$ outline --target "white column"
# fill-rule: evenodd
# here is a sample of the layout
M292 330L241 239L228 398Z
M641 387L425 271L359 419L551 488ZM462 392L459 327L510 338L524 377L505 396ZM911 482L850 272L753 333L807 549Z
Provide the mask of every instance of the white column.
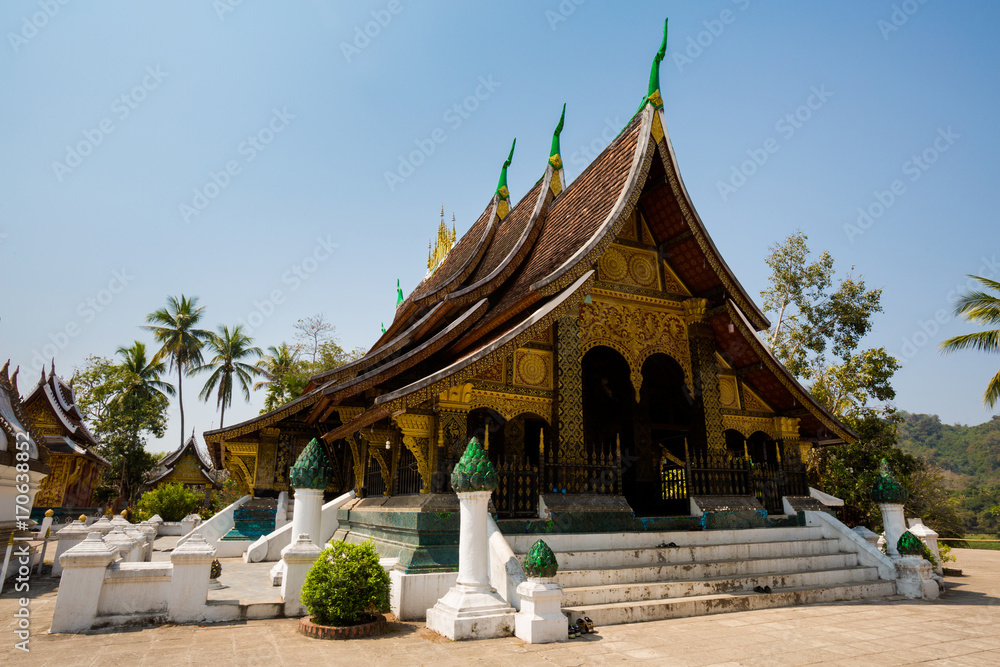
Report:
M321 553L321 549L314 543L308 534L299 534L297 540L286 549L282 557L285 564L285 571L282 579L281 592L284 603L285 617L295 617L305 615L307 610L300 600L301 588L311 567Z
M99 600L107 566L117 557L118 550L104 543L98 532L91 532L84 540L61 555L60 562L63 570L56 601L50 632L82 632L90 629L96 619Z
M470 491L457 493L461 511L460 524L459 569L457 583L427 613L427 627L454 640L477 639L506 636L513 634L515 610L499 596L489 583L487 528L487 512L491 491Z
M909 519L911 533L921 539L938 561L938 565L935 571L939 575L943 574L943 563L941 560L938 543L939 534L935 531L923 524L921 518Z
M309 534L314 542L320 549L324 546L321 542L321 521L323 498L323 491L319 489L297 488L294 491L294 506L291 533L294 537L303 534Z
M144 536L146 540L144 552L141 560L145 562L150 562L153 549L153 545L158 531L157 525L152 524L148 521L144 521L139 524L138 528Z
M566 641L568 637L568 620L561 610L562 590L553 578L542 578L531 577L518 585L517 592L520 597L521 607L515 618L515 636L529 643L545 643Z
M168 598L168 616L172 622L184 622L204 619L212 559L216 551L199 533L195 533L185 542L174 550L171 555L172 573Z
M882 516L885 534L887 554L894 558L898 558L899 554L897 548L897 544L899 539L906 530L904 514L904 506L901 504L889 503L878 503Z
M491 496L491 491L477 491L457 494L460 508L460 531L458 584L472 587L489 589L489 573L487 527L488 502Z
M60 559L62 555L85 539L91 531L85 526L85 521L77 520L65 526L55 534L57 545L52 568L51 576L60 576L63 569Z

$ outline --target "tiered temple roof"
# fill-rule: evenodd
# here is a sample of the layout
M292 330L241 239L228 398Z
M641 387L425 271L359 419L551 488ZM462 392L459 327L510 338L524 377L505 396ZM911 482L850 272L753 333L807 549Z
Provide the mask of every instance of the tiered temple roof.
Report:
M51 454L64 454L77 455L105 467L109 465L108 461L92 450L98 446L98 442L88 429L76 405L74 391L55 373L54 362L49 372L43 368L39 380L24 401L25 409L29 416L44 433L42 442Z
M714 332L722 362L779 414L800 418L801 439L822 445L854 440L856 435L827 411L775 359L756 334L770 324L718 252L683 183L666 125L658 83L658 63L664 51L661 47L644 104L605 150L567 187L562 165L557 130L549 158L541 179L507 213L505 166L497 190L478 218L439 264L398 306L393 321L363 359L312 378L302 397L279 409L243 423L205 434L217 466L221 464L220 439L257 430L300 411L312 425L334 420L338 407L350 406L348 421L325 432L324 439L333 441L421 403L469 379L542 332L561 316L577 314L586 297L601 286L597 263L616 239L632 239L656 247L667 268L667 289L679 299L699 298L708 300L706 316Z

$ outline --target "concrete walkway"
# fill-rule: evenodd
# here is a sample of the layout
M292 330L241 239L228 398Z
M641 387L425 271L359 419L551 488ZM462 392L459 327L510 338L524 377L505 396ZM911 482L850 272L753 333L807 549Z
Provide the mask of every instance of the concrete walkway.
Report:
M7 591L0 600L0 664L70 666L79 665L298 665L302 664L419 665L587 665L642 663L661 665L901 665L905 664L998 665L1000 656L1000 552L955 549L964 576L948 578L948 592L937 602L895 600L861 603L848 602L766 610L598 628L598 633L557 645L527 645L515 638L455 643L426 630L421 623L390 623L391 633L378 638L337 642L309 639L296 633L296 619L278 619L203 626L191 625L105 631L84 635L47 635L56 594L52 580L32 581L30 655L14 650L13 614L17 607L15 595Z

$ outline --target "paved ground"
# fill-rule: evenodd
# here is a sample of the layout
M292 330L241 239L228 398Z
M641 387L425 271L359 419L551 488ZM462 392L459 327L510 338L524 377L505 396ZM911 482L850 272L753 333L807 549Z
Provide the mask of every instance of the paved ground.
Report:
M900 665L905 664L1000 665L1000 552L955 549L964 576L948 578L948 594L934 603L897 600L862 603L835 603L598 628L599 633L556 645L527 645L515 638L454 643L426 630L421 623L391 623L391 633L379 638L345 641L314 640L295 633L296 620L283 619L203 626L168 626L78 635L47 635L56 594L53 583L32 582L32 635L29 655L13 649L13 615L17 603L10 591L0 598L0 664L72 666L77 665L251 665L348 664L371 665L518 665L600 665L614 663L643 663L663 665Z

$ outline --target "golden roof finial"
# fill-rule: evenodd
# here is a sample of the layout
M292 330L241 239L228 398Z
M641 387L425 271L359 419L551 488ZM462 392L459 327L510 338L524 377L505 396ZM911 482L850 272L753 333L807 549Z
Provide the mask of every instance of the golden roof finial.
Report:
M448 232L444 219L444 207L442 203L440 215L440 220L436 240L433 244L433 249L429 245L428 268L428 275L432 274L443 261L445 257L455 243L456 236L453 223L453 229L451 233Z

